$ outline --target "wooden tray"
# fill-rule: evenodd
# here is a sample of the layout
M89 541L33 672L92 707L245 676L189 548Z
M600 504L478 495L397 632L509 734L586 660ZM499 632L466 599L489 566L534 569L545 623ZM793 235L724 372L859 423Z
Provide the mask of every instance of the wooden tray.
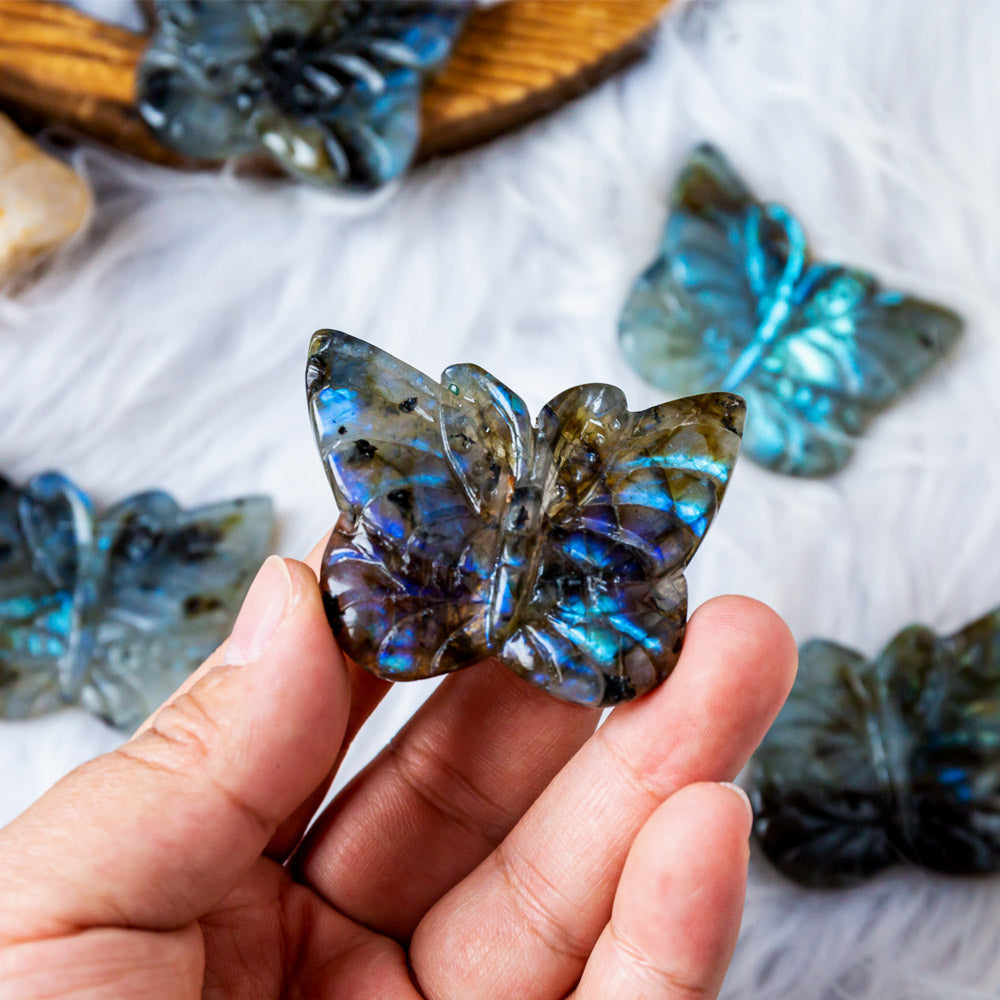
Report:
M450 62L426 89L423 104L423 134L418 159L455 151L480 143L538 116L581 93L641 53L669 0L513 0L473 13L455 48ZM144 127L134 105L136 68L146 44L145 37L45 0L0 0L0 107L27 126L55 122L147 160L175 165L197 165L158 144Z

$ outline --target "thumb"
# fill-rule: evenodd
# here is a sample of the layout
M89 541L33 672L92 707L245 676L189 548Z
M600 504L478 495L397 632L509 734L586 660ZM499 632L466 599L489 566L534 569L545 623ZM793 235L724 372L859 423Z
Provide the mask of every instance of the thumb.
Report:
M134 738L118 749L75 770L0 833L0 944L99 925L165 929L183 926L215 905L248 872L280 824L325 779L339 752L350 698L346 672L327 623L315 576L304 564L271 556L262 566L245 600L228 643L208 663L201 678L177 694Z

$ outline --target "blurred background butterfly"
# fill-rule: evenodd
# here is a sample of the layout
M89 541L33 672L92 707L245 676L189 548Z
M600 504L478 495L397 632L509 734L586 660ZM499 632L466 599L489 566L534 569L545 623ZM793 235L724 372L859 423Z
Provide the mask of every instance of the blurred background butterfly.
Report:
M319 331L312 340L306 384L316 437L341 515L324 556L322 578L331 623L347 655L387 679L402 680L443 674L495 656L518 675L563 699L595 707L632 699L662 681L677 660L686 621L686 585L683 572L717 511L738 453L744 408L740 398L719 392L630 413L620 389L600 384L576 386L551 399L532 426L523 400L475 364L452 365L438 383L368 343L336 331Z
M243 597L272 539L274 520L270 499L251 497L184 510L164 492L147 492L131 496L99 515L82 492L60 474L46 472L20 487L0 476L0 717L25 718L73 705L82 706L116 727L131 730L138 726L225 638Z
M812 640L801 647L799 672L791 696L753 758L750 774L755 802L757 840L773 864L792 879L813 886L848 886L896 863L911 863L954 875L1000 871L1000 607L953 635L941 638L922 626L907 627L870 663L855 651L824 640Z
M444 64L472 6L468 0L251 0L235 3L203 3L192 0L156 0L157 30L139 68L138 95L140 114L162 143L182 154L205 160L252 154L270 156L293 175L319 185L369 190L404 173L416 149L420 128L419 112L423 81Z
M872 274L856 268L811 260L800 222L782 205L758 202L719 151L703 144L690 156L673 193L660 254L635 283L620 316L619 339L627 359L641 376L673 395L723 388L744 396L748 409L743 447L754 460L778 472L817 477L837 471L851 457L857 435L947 352L961 332L961 318L941 306L882 288Z

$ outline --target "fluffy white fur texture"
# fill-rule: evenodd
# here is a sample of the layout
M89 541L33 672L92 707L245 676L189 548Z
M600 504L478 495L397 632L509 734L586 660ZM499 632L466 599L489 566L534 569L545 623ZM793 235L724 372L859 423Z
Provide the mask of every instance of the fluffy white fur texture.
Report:
M947 303L967 316L968 328L954 356L873 427L842 475L803 483L741 463L720 516L690 570L692 606L721 591L749 593L776 606L800 639L828 635L872 654L900 627L915 619L951 631L1000 601L1000 401L1000 135L996 117L1000 99L1000 4L966 2L773 3L746 1L674 7L648 60L548 119L481 149L420 168L395 189L367 198L337 198L296 185L162 171L89 148L74 155L97 189L97 209L88 233L25 290L0 299L0 468L21 479L50 466L65 471L103 503L152 485L170 488L187 505L257 490L274 495L281 516L280 552L302 556L335 515L307 419L302 384L307 338L316 327L337 326L379 344L431 374L458 360L476 360L520 391L534 408L568 384L601 379L624 386L634 407L656 403L658 394L631 373L616 348L614 322L627 289L658 243L667 191L688 149L700 139L718 142L761 195L784 201L801 217L816 254L872 267L890 284ZM978 998L1000 994L1000 879L954 880L897 871L851 892L821 893L795 889L755 856L742 938L724 991L728 997L808 1000ZM8 820L70 766L115 744L117 736L78 712L0 727L0 821ZM374 753L428 691L423 686L399 686L357 743L347 773Z

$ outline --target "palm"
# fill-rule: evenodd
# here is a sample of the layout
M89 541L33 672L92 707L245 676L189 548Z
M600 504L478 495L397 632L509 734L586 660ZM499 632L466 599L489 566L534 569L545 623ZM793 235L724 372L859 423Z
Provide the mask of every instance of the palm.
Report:
M383 683L338 660L314 580L305 566L290 563L299 596L263 660L210 673L158 714L147 732L72 775L0 835L0 980L13 998L84 994L98 974L106 989L86 996L265 1000L336 997L340 1000L494 1000L499 996L543 1000L715 995L738 928L746 859L746 815L733 792L697 782L727 780L740 769L783 700L793 672L794 647L781 621L759 604L723 598L694 615L679 665L664 687L615 711L595 734L598 713L556 701L491 663L449 677L381 754L323 811L302 837L348 743L387 688Z

